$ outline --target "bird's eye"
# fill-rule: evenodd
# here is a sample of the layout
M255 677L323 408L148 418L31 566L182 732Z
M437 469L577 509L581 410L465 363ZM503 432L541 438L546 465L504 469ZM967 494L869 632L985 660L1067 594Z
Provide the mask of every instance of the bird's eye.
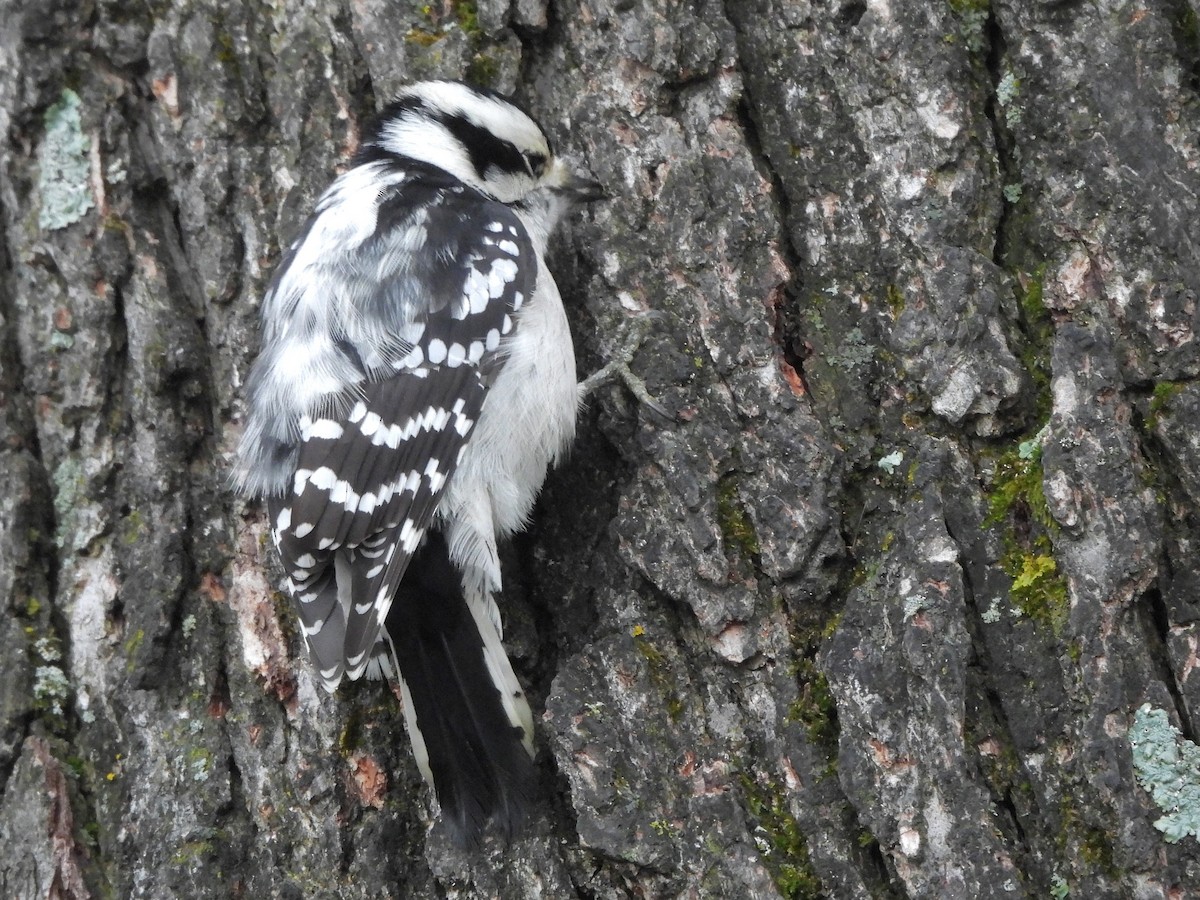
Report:
M540 178L545 172L547 160L546 156L540 153L530 152L524 155L531 174L536 178Z

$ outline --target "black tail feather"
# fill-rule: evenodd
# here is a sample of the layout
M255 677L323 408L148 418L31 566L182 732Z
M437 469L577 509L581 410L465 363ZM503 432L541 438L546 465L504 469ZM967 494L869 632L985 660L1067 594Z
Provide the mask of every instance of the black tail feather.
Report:
M483 640L462 592L460 576L451 563L445 537L431 532L409 566L388 615L387 624L420 736L412 736L415 752L420 756L419 740L423 742L434 787L448 831L459 846L476 846L490 823L508 840L520 829L537 778L520 729L510 721L485 659Z

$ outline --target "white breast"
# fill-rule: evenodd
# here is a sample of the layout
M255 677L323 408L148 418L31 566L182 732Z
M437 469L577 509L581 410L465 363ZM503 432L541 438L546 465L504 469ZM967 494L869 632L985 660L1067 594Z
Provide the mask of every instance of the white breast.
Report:
M539 257L538 288L519 313L514 334L506 347L508 358L489 391L484 408L454 476L439 506L439 514L447 529L452 559L464 569L464 588L489 594L500 588L500 572L495 543L525 526L547 471L573 439L578 400L574 353L568 326L557 287Z

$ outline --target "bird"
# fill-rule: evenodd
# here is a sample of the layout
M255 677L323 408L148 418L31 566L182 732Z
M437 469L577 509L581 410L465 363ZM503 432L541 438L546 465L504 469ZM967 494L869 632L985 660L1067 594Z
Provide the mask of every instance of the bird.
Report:
M410 84L380 113L346 170L332 181L279 262L261 302L260 350L249 372L233 482L244 495L265 500L270 529L312 666L330 693L346 678L387 678L399 684L412 751L455 843L474 848L491 831L509 839L521 829L536 788L532 712L502 643L500 542L525 528L548 469L561 459L573 439L581 397L567 315L544 256L554 227L574 208L605 197L602 186L555 156L543 128L511 97L461 81L438 80Z

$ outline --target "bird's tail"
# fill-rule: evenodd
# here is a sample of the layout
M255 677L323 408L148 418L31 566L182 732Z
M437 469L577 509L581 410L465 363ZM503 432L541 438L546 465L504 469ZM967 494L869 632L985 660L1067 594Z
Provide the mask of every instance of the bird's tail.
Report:
M408 730L419 769L433 787L451 836L462 846L476 845L491 822L508 839L520 828L536 781L532 758L532 715L488 610L488 597L469 602L463 595L460 576L450 560L447 543L441 533L431 532L409 565L387 617L386 630L392 642L391 655L399 672Z

